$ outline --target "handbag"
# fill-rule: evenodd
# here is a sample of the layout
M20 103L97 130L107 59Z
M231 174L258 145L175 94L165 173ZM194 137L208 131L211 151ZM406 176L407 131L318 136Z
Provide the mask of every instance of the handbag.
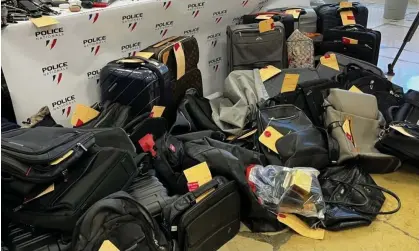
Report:
M364 171L359 165L351 165L330 167L326 169L320 174L318 178L322 189L323 197L326 203L326 207L325 218L311 225L324 228L328 230L335 231L357 227L370 225L377 215L382 214L392 214L397 212L401 207L401 202L398 196L391 191L377 185L369 174ZM380 211L385 200L383 192L388 194L397 200L398 204L397 208L389 211L383 212Z
M257 125L258 131L255 135L255 139L258 150L267 157L269 164L291 167L313 167L320 170L329 164L329 152L321 131L313 125L310 120L301 109L293 105L276 105L278 106L264 107L259 109L257 120ZM258 141L259 136L263 133L268 126L272 127L284 136L276 140L275 146L278 154L276 154Z
M308 37L298 30L295 30L292 34L287 40L287 44L288 58L289 68L314 68L314 44L312 39Z

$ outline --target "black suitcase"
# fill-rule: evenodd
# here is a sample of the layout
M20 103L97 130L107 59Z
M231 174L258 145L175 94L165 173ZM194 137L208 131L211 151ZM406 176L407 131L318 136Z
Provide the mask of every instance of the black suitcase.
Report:
M286 38L287 38L293 33L294 29L294 20L293 15L283 13L279 12L259 12L259 13L244 15L243 18L243 24L259 23L259 22L265 20L256 18L261 15L265 15L270 16L274 21L275 22L280 22L284 25Z
M164 220L163 223L164 228L170 236L178 242L180 250L189 251L197 250L202 251L212 251L217 250L237 234L240 227L240 195L235 181L228 181L223 177L217 176L207 183L201 186L194 191L181 196L170 205L164 208L163 213ZM214 190L199 202L195 199L209 191Z
M117 102L123 105L131 106L131 112L134 117L151 110L154 105L160 105L168 107L173 105L172 83L170 74L167 66L155 60L138 57L130 57L112 61L102 68L100 76L101 102L110 101L112 103Z
M352 3L353 8L346 8L340 9L340 3L334 4L327 4L321 5L315 8L318 18L318 22L317 26L318 32L323 34L326 31L335 27L343 25L340 14L341 11L352 10L354 15L356 24L363 25L361 26L367 27L368 17L368 9L363 5L357 2Z
M385 77L385 75L383 71L375 65L361 60L344 55L339 53L332 52L329 52L325 53L325 56L335 53L339 68L339 71L319 63L316 68L320 78L329 79L333 79L345 69L347 65L351 64L355 64L380 76Z
M70 251L71 243L71 233L64 234L57 232L33 230L33 229L19 225L14 224L10 224L8 228L8 236L7 245L10 251Z
M172 203L178 196L169 196L168 191L158 179L158 178L152 175L146 175L141 175L134 179L127 191L134 199L145 207L150 213L155 218L161 215L161 213L164 207Z
M381 41L381 33L372 29L368 29L360 25L348 25L333 28L325 31L323 35L323 41L318 52L318 53L323 54L329 51L331 51L339 53L377 65L378 61ZM351 44L350 39L357 40L356 44Z

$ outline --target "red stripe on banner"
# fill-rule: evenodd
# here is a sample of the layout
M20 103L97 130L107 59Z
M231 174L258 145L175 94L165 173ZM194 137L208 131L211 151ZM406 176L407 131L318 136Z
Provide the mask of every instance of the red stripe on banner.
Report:
M67 113L66 116L68 117L71 111L71 107L70 105L67 109Z
M99 44L96 48L94 56L95 54L96 56L100 48L100 46Z
M163 38L166 34L168 30L169 29L165 29L162 35Z
M168 3L166 7L167 10L171 4L171 1L168 1Z
M132 25L131 30L132 32L135 28L137 24L137 22L136 22Z
M57 40L58 39L53 39L50 49L53 49L55 47Z
M198 13L199 15L199 10L197 10L194 16L195 17L197 17Z
M93 22L94 24L97 20L99 16L99 13L96 13L94 18Z
M57 83L58 85L61 81L62 77L62 73L59 73Z

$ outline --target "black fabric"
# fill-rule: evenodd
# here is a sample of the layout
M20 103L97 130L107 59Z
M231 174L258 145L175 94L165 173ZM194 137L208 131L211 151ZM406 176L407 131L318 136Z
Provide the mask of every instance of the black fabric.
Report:
M234 180L239 187L241 198L241 217L243 222L254 232L270 232L279 231L285 226L278 222L275 215L269 212L259 204L255 196L249 186L245 175L247 166L254 164L266 165L266 162L263 155L258 153L238 146L225 143L209 138L204 138L188 142L184 144L186 156L183 163L185 169L202 162L207 162L213 176L223 176L230 180Z
M143 206L125 192L119 191L104 198L93 205L78 221L73 234L72 250L77 251L98 251L105 240L108 240L120 250L144 251L165 250L170 250L170 246L164 235L156 222L144 206Z
M327 206L324 220L321 220L319 226L332 231L342 230L356 227L369 225L375 218L377 214L391 214L397 212L401 206L400 201L396 194L384 188L377 186L372 177L356 164L351 164L344 166L330 167L322 172L318 178L320 182L325 202ZM385 200L383 192L388 194L395 198L398 202L397 208L393 210L385 212L380 212L382 206Z
M276 141L277 154L259 142L257 143L258 150L267 157L269 164L293 167L309 166L317 169L321 169L325 167L330 163L327 143L326 143L320 130L316 128L302 110L293 105L278 105L276 106L266 107L259 109L257 121L258 131L255 141L261 135L268 126L272 127L284 136Z
M397 157L402 161L407 161L413 165L419 166L419 125L414 124L407 122L394 122L389 125L401 127L408 133L413 137L407 136L394 129L389 127L376 143L375 147L381 152L393 155Z
M88 207L105 196L125 188L138 173L140 169L144 168L149 162L144 154L139 158L135 160L140 162L138 169L136 163L130 153L123 150L112 148L97 148L91 151L90 155L85 157L73 168L66 175L66 179L60 181L56 180L52 191L38 198L34 197L51 184L48 184L36 193L30 194L24 198L7 191L2 199L5 205L6 216L10 217L13 221L41 228L50 229L57 229L65 231L69 231L73 229L77 220Z
M354 64L350 64L345 67L343 72L336 77L337 81L342 85L344 89L348 90L354 86L355 86L364 93L373 95L377 98L378 108L383 115L387 115L389 108L393 106L399 106L404 103L403 94L403 88L396 85L391 82L385 77L383 77L363 68L364 67ZM387 116L384 116L388 122L391 119Z
M338 26L342 26L342 21L340 16L340 12L347 10L352 10L355 18L356 24L363 25L361 26L367 27L368 17L368 9L361 4L357 2L352 2L353 8L348 8L340 9L340 3L332 4L324 4L319 6L315 8L318 17L317 30L318 32L323 34L327 30L334 28Z
M1 119L1 132L5 132L11 130L20 128L20 126L15 123L11 122L7 119L3 117Z
M330 51L336 52L355 58L377 65L378 61L379 54L381 41L381 34L379 31L368 29L361 25L349 25L345 26L336 27L326 30L323 34L323 42L316 52L322 55ZM358 44L352 44L348 41L344 39L344 37L358 40Z
M390 107L386 113L385 113L389 119L389 121L404 121L413 124L419 124L419 92L415 90L409 90L404 96L404 101L405 103L403 105L399 106Z
M172 126L170 130L170 134L176 135L199 131L205 130L209 130L218 131L220 130L214 122L212 118L212 112L209 100L203 97L199 93L196 89L191 88L186 91L185 96L178 108L177 113L177 117L175 122Z
M9 121L13 123L17 123L16 118L14 111L13 105L9 90L7 86L7 85L4 74L3 75L3 71L1 68L1 116L5 118Z
M122 105L118 103L114 103L110 104L110 102L106 102L100 110L100 114L95 118L88 122L78 127L79 128L99 128L120 127L124 127L129 121L131 117L130 111L132 107L128 106Z
M213 177L212 180L193 191L181 196L170 205L164 208L163 214L164 218L163 224L167 232L170 236L178 241L181 250L217 250L236 235L239 231L240 227L240 196L235 181L227 181L224 177ZM196 198L210 191L210 194L198 202Z

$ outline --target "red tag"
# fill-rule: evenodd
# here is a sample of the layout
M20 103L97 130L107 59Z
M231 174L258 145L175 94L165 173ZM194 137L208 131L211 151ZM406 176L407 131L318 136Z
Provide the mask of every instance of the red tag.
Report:
M176 152L176 149L174 145L172 143L171 145L170 143L169 148L172 152Z
M146 134L144 137L139 140L138 141L139 145L140 145L144 152L150 152L154 158L157 154L157 153L154 149L155 143L152 134Z
M330 55L328 54L323 57L327 58L330 58Z
M271 29L273 30L275 26L274 23L271 23Z
M350 40L347 38L342 38L342 42L345 44L350 44Z
M353 141L353 140L352 136L348 133L345 134L349 141L350 140L352 143Z
M197 189L199 186L198 182L190 182L187 184L188 188L189 191L193 191Z
M350 20L355 20L355 17L353 16L347 16L347 19Z
M84 124L82 120L78 119L75 126L78 127Z
M256 187L254 183L250 181L249 180L250 173L253 167L255 167L255 164L253 164L249 165L246 169L246 178L249 185L249 186L254 193L256 191Z
M152 118L154 117L154 112L150 112L150 113L149 117Z
M282 218L286 218L286 215L282 214L278 214L279 217Z
M271 132L269 131L265 131L264 133L266 137L270 137L271 136Z
M174 48L176 52L178 50L180 46L179 42L175 44L174 43Z

